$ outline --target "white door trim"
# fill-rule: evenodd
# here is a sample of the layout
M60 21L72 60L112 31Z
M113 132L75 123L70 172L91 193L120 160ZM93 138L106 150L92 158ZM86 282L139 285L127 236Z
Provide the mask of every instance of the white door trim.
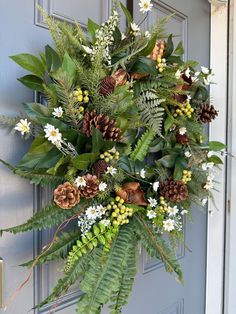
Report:
M206 305L205 314L222 314L224 307L224 273L225 261L224 257L225 249L226 193L226 180L227 168L225 163L221 171L217 177L218 183L216 187L220 192L214 192L215 202L218 209L214 211L214 204L210 201L208 205L208 209L213 210L213 214L208 214L207 254L206 287ZM227 58L228 52L228 6L224 5L217 8L212 5L211 10L211 41L210 64L215 75L214 80L217 84L211 86L211 101L219 111L219 116L212 124L210 128L210 140L216 140L227 144L227 115L228 81L228 62Z

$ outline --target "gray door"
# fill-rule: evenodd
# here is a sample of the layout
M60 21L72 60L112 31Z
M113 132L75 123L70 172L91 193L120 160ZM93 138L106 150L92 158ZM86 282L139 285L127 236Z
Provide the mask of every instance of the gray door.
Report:
M109 14L111 6L111 0L20 0L1 0L0 7L0 38L1 42L0 57L1 70L0 75L0 114L15 115L20 108L19 104L24 101L31 101L34 95L16 81L16 77L20 77L25 74L19 67L9 60L7 56L23 52L36 53L43 48L46 43L50 43L49 35L42 17L33 4L38 3L42 5L44 9L57 18L71 22L75 17L84 26L88 16L99 22L105 19ZM193 214L194 224L185 223L185 236L186 242L192 253L180 245L178 254L185 276L186 283L184 287L177 283L174 278L167 274L159 261L149 259L145 252L140 249L140 265L133 292L129 304L124 310L124 314L204 314L206 239L206 214L194 209ZM201 63L207 66L209 57L209 6L206 0L170 0L162 2L157 0L153 13L147 21L147 26L151 25L161 16L175 12L168 25L169 30L181 37L187 47L186 57L198 59ZM49 191L39 191L11 174L0 165L0 228L23 222L49 198ZM5 268L4 274L5 294L5 299L9 298L11 294L28 274L27 270L15 267L23 262L32 258L43 245L51 239L53 229L45 232L34 234L27 234L15 236L7 235L0 239L0 257L4 258ZM26 314L32 306L47 296L60 274L61 265L50 264L37 269L34 273L31 281L21 292L5 313L10 314ZM13 163L18 161L24 153L29 143L22 142L18 136L12 137L4 130L0 130L0 157ZM78 287L73 287L59 303L46 306L36 313L50 313L56 304L58 313L69 314L74 313L74 305L79 294ZM138 0L134 0L134 14L138 15ZM108 314L108 310L104 309L103 313Z

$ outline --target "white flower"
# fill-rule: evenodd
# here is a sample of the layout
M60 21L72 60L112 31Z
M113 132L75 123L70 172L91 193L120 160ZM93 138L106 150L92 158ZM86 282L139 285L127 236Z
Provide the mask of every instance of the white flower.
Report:
M208 200L206 197L204 200L203 198L201 202L204 207L207 203L208 201Z
M156 193L158 189L160 184L157 180L156 182L153 183L153 189Z
M180 79L182 75L182 72L178 69L175 74L175 78L178 79Z
M210 85L211 84L213 79L213 75L211 74L209 74L206 78L202 79L204 80L204 84L206 85Z
M78 188L81 187L85 187L86 185L86 179L85 181L84 177L78 176L75 181L75 183Z
M207 169L212 169L214 167L214 163L212 162L208 162L210 163L203 163L202 165L202 169L205 171L209 170Z
M199 79L200 72L195 72L193 78L192 76L192 80L193 82L197 82Z
M144 168L140 170L140 177L144 179L146 174L146 170Z
M149 11L151 11L151 10L153 6L153 3L152 5L151 0L140 0L139 7L140 5L140 12L145 13Z
M190 68L187 68L185 71L185 76L188 78L190 78L191 74L190 73Z
M54 108L54 110L52 114L53 116L59 118L63 116L63 111L62 107L57 107L59 108Z
M104 219L99 222L104 225L106 227L110 225L110 220L106 219Z
M172 207L168 206L167 211L170 217L171 216L177 216L175 215L179 212L179 208L178 210L177 206Z
M144 37L145 36L146 38L150 38L151 35L149 31L145 31Z
M208 73L209 75L209 69L207 67L201 66L201 71L202 73L207 75Z
M174 220L170 219L166 219L168 220L164 220L163 223L164 230L169 232L175 229L175 227Z
M134 22L130 24L131 28L132 31L134 36L136 36L140 34L140 30L139 26L135 23Z
M103 182L102 181L99 185L99 191L103 192L103 190L104 192L107 187L107 183Z
M208 159L209 158L211 157L216 153L214 151L209 151L207 154Z
M148 200L150 206L153 208L157 206L157 202L156 199L154 199L150 197Z
M121 40L122 40L126 39L126 35L123 33L121 33Z
M181 212L181 216L182 215L188 214L188 211L186 210L182 210Z
M117 173L117 169L111 166L110 166L106 168L108 169L107 170L106 173L112 175L112 176L116 174Z
M205 185L204 186L205 191L206 190L210 190L214 188L214 184L213 181L207 181Z
M86 215L88 219L93 220L95 220L97 217L97 211L96 206L91 206L87 208L85 212L85 216Z
M30 133L30 126L31 122L28 122L27 119L21 119L20 122L18 122L14 128L16 130L22 133L20 134L23 135L26 133Z
M179 134L182 135L186 134L187 130L185 127L181 127L179 130Z
M190 158L192 155L190 151L186 151L184 154L186 158Z
M150 220L151 219L155 218L157 214L156 213L154 210L148 210L147 212L147 216Z
M60 144L62 140L62 135L59 131L59 129L54 127L53 125L47 124L44 128L45 136L49 141L56 145L60 145Z
M87 54L92 54L93 50L87 46L82 45L82 46L84 50Z

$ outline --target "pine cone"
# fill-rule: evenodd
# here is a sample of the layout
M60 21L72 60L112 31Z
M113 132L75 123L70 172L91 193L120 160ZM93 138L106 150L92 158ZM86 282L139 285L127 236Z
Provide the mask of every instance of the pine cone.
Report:
M54 190L54 202L61 208L66 209L70 209L72 208L80 202L80 195L78 190L75 186L68 182L58 186L57 189Z
M86 175L82 177L86 180L86 186L83 186L79 188L79 190L81 197L85 197L87 199L95 197L98 194L99 190L99 181L97 177L97 176L89 174Z
M116 86L116 82L115 78L114 78L111 76L107 76L101 81L100 88L100 94L104 95L102 96L107 96L112 93L113 93L114 90Z
M163 40L161 40L157 42L152 52L149 56L149 58L150 58L155 62L156 62L158 58L162 58L163 57L166 45L166 42Z
M108 165L104 160L99 160L93 164L92 169L93 173L99 178L106 172Z
M100 130L103 135L103 139L107 140L116 141L120 141L121 137L120 135L121 131L120 129L115 127L115 122L114 120L110 120L109 116L104 115L106 114L99 114L98 116L95 110L91 111L93 112L86 112L84 115L83 133L87 136L91 136L92 131L92 127L93 125L96 129Z
M201 104L197 111L199 120L204 123L209 123L213 120L218 116L218 112L214 107L213 105L207 104Z
M176 139L177 143L181 144L182 145L187 145L189 141L188 136L185 134L182 135L179 133L176 134Z
M128 74L125 70L121 69L117 70L112 76L115 80L116 82L116 86L121 86L126 84L127 80Z
M180 180L178 180L176 181L171 178L168 179L160 184L160 193L166 200L176 202L180 202L188 198L188 190L186 185Z

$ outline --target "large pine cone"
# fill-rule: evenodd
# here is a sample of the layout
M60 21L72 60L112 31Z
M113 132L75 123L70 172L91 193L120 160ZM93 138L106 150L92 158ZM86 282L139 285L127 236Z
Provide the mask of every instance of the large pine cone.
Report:
M54 190L54 202L61 208L66 209L70 209L72 208L80 202L80 195L78 190L75 186L68 182L58 186L57 189Z
M114 120L110 120L109 116L102 114L97 115L96 111L94 110L91 112L86 112L84 115L83 133L87 136L91 136L92 132L92 129L93 125L96 129L100 130L103 136L103 139L107 140L116 141L120 141L121 137L120 135L121 131L120 129L115 127L115 122Z
M125 183L117 192L117 195L121 197L127 203L134 204L142 206L146 206L147 204L144 191L141 189L140 184L139 182L127 182L129 183Z
M198 109L197 111L199 120L204 123L209 123L213 121L218 115L218 111L215 109L213 105L207 104L202 104Z
M152 52L149 56L152 60L156 62L158 58L162 58L163 57L166 46L166 44L165 40L161 40L157 42Z
M182 145L187 145L189 141L188 136L185 134L181 135L183 134L177 133L176 135L176 139L177 143L181 144Z
M160 193L166 200L176 202L180 202L188 198L188 190L186 185L180 180L178 180L176 181L171 178L168 179L160 184Z
M108 165L104 160L99 160L93 164L92 169L93 173L99 178L106 172Z
M113 93L114 90L116 86L116 79L111 76L107 76L101 81L100 88L100 92L103 96L107 96L112 93Z
M95 197L98 194L99 190L99 181L96 175L88 174L82 177L86 180L86 186L83 186L79 188L80 195L85 198L87 199Z

